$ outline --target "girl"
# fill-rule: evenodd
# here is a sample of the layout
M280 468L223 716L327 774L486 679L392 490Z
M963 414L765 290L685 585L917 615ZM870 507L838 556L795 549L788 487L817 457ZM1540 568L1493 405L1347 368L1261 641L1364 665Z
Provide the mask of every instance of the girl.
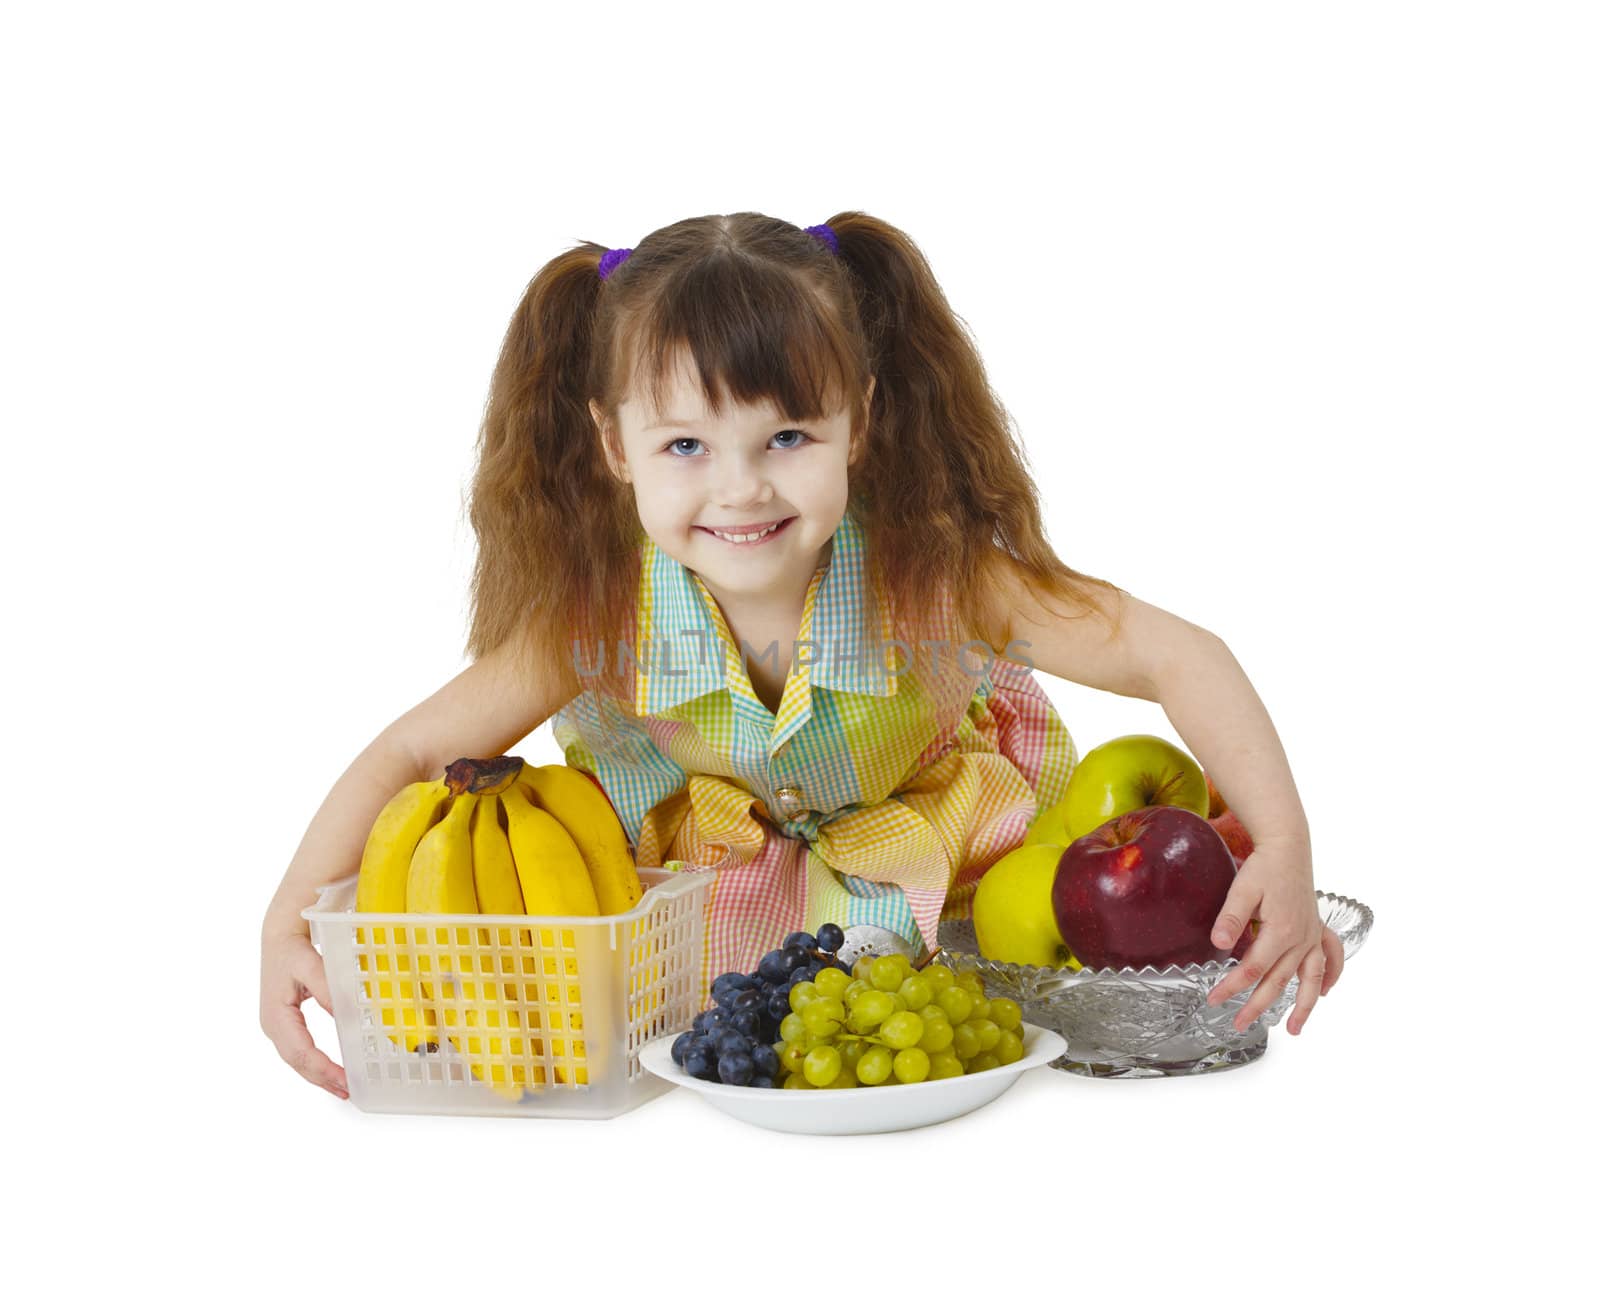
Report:
M1343 966L1337 937L1320 927L1306 821L1275 729L1240 667L1216 635L1061 563L1045 540L1036 491L976 352L915 245L904 233L860 211L805 229L754 213L690 218L652 233L634 251L583 244L551 260L529 284L503 344L482 429L470 513L480 546L473 580L469 667L382 732L339 779L312 821L263 919L261 1023L281 1055L307 1079L345 1097L344 1071L313 1046L299 1007L309 993L328 1009L327 981L300 914L316 886L354 871L375 813L405 783L439 775L454 757L500 755L550 718L568 763L596 777L621 817L639 865L714 870L707 910L706 974L747 969L788 932L831 922L886 924L919 946L934 943L940 918L969 912L976 879L1021 840L1035 813L1058 802L1077 756L1072 739L1029 668L1159 704L1256 839L1213 928L1215 944L1230 949L1253 916L1263 924L1242 962L1215 987L1213 1004L1255 985L1235 1025L1244 1030L1296 974L1301 986L1287 1028L1296 1034Z

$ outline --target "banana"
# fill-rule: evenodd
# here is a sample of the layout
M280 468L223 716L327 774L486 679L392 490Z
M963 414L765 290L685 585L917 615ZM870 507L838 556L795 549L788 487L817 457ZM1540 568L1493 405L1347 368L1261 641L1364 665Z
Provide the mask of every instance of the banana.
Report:
M451 928L434 927L434 948L419 957L420 975L437 974L437 981L420 980L424 998L433 1001L437 990L436 1019L458 1051L462 1052L472 1070L498 1094L515 1102L522 1097L522 1087L508 1077L503 1061L498 1070L481 1056L485 1050L503 1057L506 1050L500 1037L487 1035L487 1030L500 1028L500 1011L490 992L479 993L479 985L495 985L493 957L484 954L482 969L476 968L470 943L485 930L454 929L454 944L465 951L449 953ZM407 909L411 913L475 914L479 910L476 895L472 828L475 811L484 802L477 794L459 793L444 820L426 832L413 858L407 884Z
M501 795L508 818L510 842L527 912L532 915L590 916L599 915L599 903L582 854L571 834L557 818L533 804L524 788L516 783Z
M450 795L444 781L419 781L403 787L382 809L371 828L363 852L357 887L356 910L362 913L400 914L406 912L406 892L409 869L415 850ZM435 1042L435 1032L415 1003L414 980L407 978L394 981L383 979L378 982L379 1020L395 1043L413 1052L421 1043ZM391 971L389 952L380 952L373 957L374 970L383 975ZM409 969L409 952L398 952L404 931L397 933L397 971ZM387 929L372 927L372 945L388 947ZM367 927L357 927L357 944L366 945ZM372 981L362 982L369 1001L373 1000Z
M479 928L480 973L475 994L473 981L464 983L468 998L480 1001L466 1009L468 1030L461 1039L451 1035L452 1043L462 1052L475 1075L511 1102L520 1101L528 1079L523 1058L526 1050L519 1013L505 1001L515 1004L516 983L498 979L497 955L491 948L491 928ZM508 837L500 822L501 804L491 793L481 794L471 817L472 869L479 912L496 915L523 915L525 910ZM512 927L496 927L501 948L510 948Z
M517 782L527 787L538 805L559 819L578 847L591 874L601 914L611 915L629 912L642 898L643 890L623 826L603 791L583 771L560 763L538 767L524 765ZM652 962L634 975L634 993L630 995L630 1019L647 1019L665 1004L659 986L664 971L660 964Z
M525 915L525 905L508 837L501 823L502 806L493 795L482 795L472 817L473 875L478 911L492 915ZM500 927L501 943L509 944L509 927ZM488 929L480 932L482 942L488 943Z
M623 827L603 791L580 770L561 764L533 767L525 764L517 779L528 787L536 804L559 820L575 843L591 876L600 915L613 915L627 912L641 900L642 888Z
M476 795L461 794L454 799L444 820L431 827L418 843L410 863L406 885L406 908L409 913L475 914L478 910L473 878L472 849L469 836L469 819L478 800ZM443 943L448 932L445 928L435 928L436 941Z
M527 913L534 916L598 916L598 901L582 855L569 833L553 815L534 805L521 784L514 784L500 794L508 819L510 843ZM563 1029L561 1006L563 979L546 979L544 985L545 1028L553 1058L566 1058L566 1044L556 1033ZM562 943L566 951L563 970L567 978L577 976L571 931L562 930ZM540 928L541 946L554 953L555 928ZM566 982L568 1004L575 1006L581 1001L577 984ZM573 1078L577 1084L588 1084L587 1068L579 1066ZM581 1014L574 1013L572 1025L575 1037L582 1027ZM584 1055L583 1041L574 1038L574 1056ZM557 1077L566 1083L567 1069L558 1066Z

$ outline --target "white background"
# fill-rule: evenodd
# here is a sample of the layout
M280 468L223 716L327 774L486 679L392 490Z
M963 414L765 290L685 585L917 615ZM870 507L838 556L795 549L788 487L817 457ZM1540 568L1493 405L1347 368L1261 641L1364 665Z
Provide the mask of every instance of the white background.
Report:
M604 6L579 17L521 6L50 6L0 26L4 169L6 695L13 1194L27 1199L15 1244L48 1288L395 1302L628 1292L641 1301L1124 1297L1342 1300L1369 1285L1481 1301L1517 1290L1543 1299L1572 1268L1574 1215L1552 1204L1546 1168L1592 1164L1593 1134L1574 1104L1592 1016L1575 965L1594 933L1593 452L1597 432L1596 37L1591 8L1555 4ZM981 1114L912 1134L821 1141L754 1131L681 1091L601 1124L369 1116L307 1084L278 1059L256 1021L259 917L325 791L372 735L462 667L472 538L461 508L490 371L511 310L539 265L579 239L626 247L679 217L754 208L806 226L850 207L902 226L923 248L1022 431L1060 556L1224 637L1274 716L1312 825L1317 885L1371 904L1376 928L1298 1039L1275 1027L1265 1060L1233 1073L1165 1082L1101 1083L1041 1070ZM1159 707L1043 677L1081 749L1134 730L1176 736ZM338 1057L331 1019L308 1002L312 1031ZM547 726L521 752L559 760Z

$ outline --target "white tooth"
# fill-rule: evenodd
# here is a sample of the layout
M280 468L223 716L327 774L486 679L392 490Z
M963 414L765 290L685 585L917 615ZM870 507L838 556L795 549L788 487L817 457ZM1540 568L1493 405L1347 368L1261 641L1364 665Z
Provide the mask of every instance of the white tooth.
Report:
M771 527L756 533L741 535L732 535L720 532L713 532L720 537L731 542L744 542L762 538L776 529L776 527Z

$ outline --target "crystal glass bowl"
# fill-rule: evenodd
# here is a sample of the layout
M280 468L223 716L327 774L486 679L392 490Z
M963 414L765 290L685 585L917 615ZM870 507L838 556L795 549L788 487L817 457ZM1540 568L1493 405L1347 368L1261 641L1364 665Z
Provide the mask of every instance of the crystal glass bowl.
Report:
M1214 1008L1205 1003L1210 990L1237 964L1236 959L1180 967L1102 970L1020 965L987 959L979 953L971 919L942 922L938 960L956 969L979 972L991 997L1007 996L1021 1004L1026 1020L1062 1034L1068 1050L1050 1065L1080 1075L1105 1078L1132 1078L1196 1074L1252 1063L1265 1052L1269 1028L1293 1008L1299 980L1292 977L1282 994L1242 1033L1232 1024L1254 991L1249 988ZM1352 898L1316 891L1321 919L1343 941L1346 963L1360 948L1373 924L1373 910Z

